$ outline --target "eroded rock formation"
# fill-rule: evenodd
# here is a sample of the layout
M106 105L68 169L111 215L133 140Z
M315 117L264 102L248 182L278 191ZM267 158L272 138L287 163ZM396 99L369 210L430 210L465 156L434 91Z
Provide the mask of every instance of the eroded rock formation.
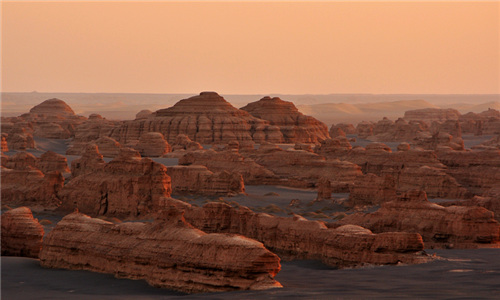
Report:
M88 165L85 160L76 163L72 173L77 175L65 185L58 195L62 202L61 209L65 211L72 211L77 208L84 213L92 215L98 215L132 217L144 216L155 212L164 207L163 197L169 197L171 192L170 178L164 165L155 162L148 158L142 158L138 152L129 148L122 148L119 155L106 165L101 163L99 157L93 150L89 148ZM94 168L93 172L85 172L86 165ZM80 164L78 168L76 164Z
M157 132L149 132L141 135L138 144L133 148L139 151L142 156L151 157L159 157L171 151L171 147L170 146L161 133Z
M199 95L179 101L172 107L158 110L147 118L124 122L122 126L114 129L111 136L123 144L132 144L138 142L142 134L149 132L161 132L169 143L173 144L179 134L185 134L192 140L203 144L222 143L224 144L232 140L242 141L251 140L258 142L266 141L281 142L284 138L277 126L273 126L267 121L253 117L248 113L233 106L215 92L203 92Z
M44 234L44 230L36 218L34 220L31 210L26 207L20 207L4 212L1 217L1 256L17 256L37 258L42 246L42 241Z
M277 97L272 98L268 96L258 101L250 103L240 109L248 112L255 117L269 121L273 125L278 126L283 136L283 143L316 143L329 137L328 129L326 125L312 117L304 115L299 111L292 102L284 101Z
M208 234L194 228L184 220L181 214L172 212L152 223L122 223L117 225L98 219L93 219L79 213L73 213L63 218L45 239L40 257L42 267L73 269L79 269L112 274L116 276L134 279L143 279L153 286L172 289L190 293L195 292L210 292L236 290L259 290L282 286L273 278L280 270L280 259L258 242L242 236L218 234Z
M207 167L200 165L191 165L187 166L175 166L167 168L167 173L171 178L172 192L178 194L191 194L210 195L208 196L216 195L233 196L245 192L243 177L238 173L225 171L214 173L207 169Z
M382 203L392 201L396 199L396 181L391 175L379 176L371 173L365 174L367 175L358 176L350 190L348 205L352 206L375 205L379 205Z
M365 227L377 233L398 231L405 232L413 232L421 234L427 247L448 247L475 248L483 244L497 243L500 238L500 225L494 218L492 212L480 207L461 207L457 206L445 207L429 202L424 191L410 191L400 196L396 201L382 203L379 210L370 214L357 213L343 218L338 224L352 224Z

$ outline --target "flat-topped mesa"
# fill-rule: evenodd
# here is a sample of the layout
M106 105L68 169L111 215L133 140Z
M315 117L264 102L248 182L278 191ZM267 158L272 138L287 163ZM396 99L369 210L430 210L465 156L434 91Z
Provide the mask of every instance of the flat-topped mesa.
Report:
M421 234L427 247L438 247L475 248L483 246L497 246L500 239L500 225L494 218L494 213L482 207L461 207L457 206L445 207L429 202L425 192L413 190L403 194L395 201L382 203L379 210L370 214L357 213L344 218L336 224L352 224L365 227L377 233L398 231L407 232L415 232Z
M191 165L187 166L174 166L168 168L167 173L171 178L173 193L180 194L193 194L213 196L215 195L228 196L233 196L245 192L243 178L239 173L224 171L215 173L208 170L207 167L200 165Z
M282 287L273 277L281 270L279 257L267 250L261 243L239 235L209 234L194 228L177 212L168 211L163 218L151 223L127 222L116 225L99 219L93 219L78 212L65 216L45 238L40 256L40 263L42 267L85 270L103 273L109 273L121 278L142 279L156 287L172 289L188 293L229 291L234 290L259 290Z
M26 207L19 207L3 213L1 217L1 256L17 256L38 258L38 256L42 246L42 241L44 233L44 229L37 219L34 219L31 210Z
M79 175L70 180L58 194L62 202L61 211L73 211L76 207L82 212L92 215L101 215L121 217L143 217L155 213L164 207L164 197L169 197L171 193L170 178L167 174L167 169L164 165L155 162L148 158L142 158L138 152L129 148L122 148L118 156L109 163L102 163L97 155L90 150L89 164L85 165L85 160L79 162L80 167L77 173ZM86 172L85 166L93 168L93 172Z
M461 113L454 109L448 108L449 109L429 108L424 108L426 109L421 109L406 111L404 117L405 121L423 121L430 125L433 121L437 121L442 122L448 120L459 120Z
M298 111L298 110L292 102L282 100L278 97L272 97L267 96L258 101L250 103L240 109L248 112L252 115L258 118L270 121L271 124L279 127L283 135L285 143L315 143L330 137L327 126L313 117L307 116Z
M264 141L283 142L283 136L278 127L272 125L267 121L254 117L248 113L233 106L215 92L203 92L199 95L179 101L172 107L158 110L149 117L126 122L112 131L111 136L123 144L135 144L145 132L160 132L170 144L174 144L178 134L185 134L192 140L204 144L211 144L215 143L224 144L232 140L241 141L252 140L259 143Z
M300 216L288 217L277 217L262 213L256 213L245 207L235 208L223 203L208 203L201 208L192 206L184 202L170 199L179 209L184 210L186 220L201 230L208 232L231 233L240 234L260 241L269 249L286 259L315 259L336 267L350 267L371 264L419 263L429 261L428 257L418 255L424 246L420 235L415 233L394 233L374 234L367 229L355 226L334 229L326 227L323 222L315 221L309 221Z

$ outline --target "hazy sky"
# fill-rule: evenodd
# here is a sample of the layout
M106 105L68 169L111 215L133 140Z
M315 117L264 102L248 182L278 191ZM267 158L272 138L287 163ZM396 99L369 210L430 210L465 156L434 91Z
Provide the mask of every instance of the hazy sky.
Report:
M365 93L500 93L499 28L500 2L278 2L106 2L2 2L2 91L81 92L194 93L209 89L225 94L286 93L290 94Z

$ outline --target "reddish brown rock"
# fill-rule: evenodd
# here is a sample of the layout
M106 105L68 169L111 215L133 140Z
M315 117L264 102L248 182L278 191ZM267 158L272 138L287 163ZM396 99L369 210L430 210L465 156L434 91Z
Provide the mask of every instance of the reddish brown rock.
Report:
M1 217L1 256L17 256L38 258L39 253L41 249L44 232L42 225L34 218L30 209L26 207L20 207L3 213Z
M258 101L250 103L240 109L248 112L255 117L269 121L271 124L279 127L284 139L283 143L315 143L330 137L329 136L328 129L326 125L312 117L303 115L295 106L292 102L284 101L277 97L272 98L267 96Z
M474 113L470 112L464 115L460 116L459 120L463 131L463 133L469 133L477 135L496 135L500 134L500 112L497 110L491 108L486 111L479 113Z
M88 143L96 143L96 139L97 140L102 137L108 137L110 134L113 128L119 126L122 122L108 120L100 115L98 114L91 114L88 119L79 125L75 128L74 137L69 148L67 149L66 154L69 155L82 155L83 151Z
M329 132L330 136L331 138L332 136L332 138L341 136L344 137L346 136L346 133L340 128L331 128Z
M170 146L161 133L157 132L149 132L142 135L141 136L138 144L133 148L140 152L142 156L151 157L159 157L171 151L171 147Z
M70 171L66 157L62 155L56 153L52 151L48 151L41 155L38 161L38 168L44 173L48 173L54 171L58 171L62 173L69 173Z
M8 134L6 137L7 145L10 150L24 150L28 149L35 148L35 141L34 141L32 128L30 128L31 124L27 125L26 123L17 123L13 125L11 130L7 132Z
M214 173L208 170L207 167L199 165L192 165L188 166L175 166L167 168L167 173L171 178L172 191L177 194L181 194L185 193L190 194L196 194L213 196L214 195L233 196L245 192L243 177L238 173L225 171Z
M181 150L192 151L201 150L204 148L197 142L192 141L189 137L183 134L179 134L176 138L174 143L172 146L172 151L177 151Z
M1 153L8 152L9 150L7 140L6 141L7 134L2 134L1 139Z
M428 261L427 257L417 254L424 248L420 235L411 233L394 233L374 234L363 228L349 226L335 229L326 227L323 222L315 221L309 221L300 216L286 218L273 216L263 213L256 213L245 207L235 208L223 203L209 203L201 208L192 206L177 200L174 205L185 211L186 220L198 228L208 232L237 233L261 241L266 247L275 252L283 258L292 259L314 259L321 260L327 264L339 267L350 267L368 264L395 264L399 262L410 263L418 263Z
M430 125L433 121L438 121L442 122L448 120L459 120L461 113L454 109L425 108L425 109L410 110L405 112L404 119L408 121L423 121Z
M382 203L392 201L396 199L396 182L391 175L386 175L380 177L371 173L365 174L367 175L358 176L350 190L348 205L353 206L375 205L379 205Z
M225 144L232 140L242 141L251 140L258 142L266 141L279 142L284 139L278 127L270 125L269 122L253 117L248 113L233 106L215 92L203 92L199 95L179 101L174 106L156 111L151 117L124 122L122 126L114 129L111 136L123 144L132 144L138 142L142 134L149 132L161 132L169 143L173 144L179 134L185 134L192 140L204 144L220 143Z
M2 204L15 205L23 205L31 207L54 208L61 204L56 194L64 186L64 179L60 172L51 172L47 174L43 174L40 170L34 168L30 168L22 170L15 170L2 167L1 176L1 188Z
M98 145L99 151L104 157L109 157L113 158L119 155L120 151L121 151L122 145L114 139L109 137L101 137L91 143Z
M365 121L361 121L356 127L356 129L359 138L365 139L368 137L373 135L374 124L370 122Z
M237 290L259 290L282 286L273 278L280 270L280 259L258 242L238 235L208 234L194 228L184 220L182 216L171 213L163 219L159 219L152 223L123 223L115 225L105 221L91 218L79 213L73 213L63 218L44 240L43 248L40 254L40 262L43 267L86 270L103 273L109 273L119 277L134 279L144 279L151 285L190 293L197 292L211 292Z
M310 144L297 143L294 145L294 149L297 150L301 150L309 152L314 152L312 145ZM328 138L327 140L329 140Z
M76 208L87 214L123 217L142 217L155 212L164 207L164 197L169 197L171 192L170 178L164 165L155 162L148 158L141 158L139 153L129 148L122 148L119 155L115 159L90 173L85 173L85 168L81 168L82 174L71 179L58 194L62 202L61 209L65 211L72 211ZM93 152L93 158L100 165L97 155Z
M317 201L327 200L332 199L332 195L331 195L333 191L331 184L329 180L325 178L321 178L318 182L318 192L316 200Z
M332 125L329 132L331 137L336 137L335 132L340 132L338 131L339 129L346 134L356 134L356 129L352 124L346 123L337 123L339 124Z
M71 171L72 177L76 177L80 175L96 172L103 169L105 164L103 157L100 153L96 144L90 144L86 146L81 158L72 161L71 166Z
M491 139L480 144L472 147L470 148L477 150L500 150L500 135L497 136L492 138Z
M400 142L405 141L409 142L425 134L428 130L428 126L424 123L420 121L412 121L408 122L401 118L394 122L388 119L389 118L385 118L374 125L372 135L364 138L377 142L377 141L384 142Z
M21 115L20 118L33 124L34 136L53 139L66 139L71 137L74 135L75 127L85 121L85 117L75 115L74 111L63 101L59 99L54 98L45 101L32 108L29 113Z
M136 114L136 119L145 119L150 117L153 116L153 112L150 110L142 110Z
M179 165L205 165L210 171L215 172L228 171L240 173L243 177L245 184L261 184L275 180L277 178L273 172L258 164L251 159L243 157L241 154L236 151L223 151L217 152L211 149L204 151L192 151L179 158Z
M480 207L445 207L429 202L424 191L410 191L401 196L395 201L383 203L381 208L377 212L366 214L359 213L345 217L338 223L343 224L353 224L365 227L377 233L398 231L407 232L413 232L421 234L427 247L444 247L475 248L485 244L496 244L500 238L500 225L493 217L492 212Z
M324 140L314 148L314 152L320 155L326 156L330 156L335 157L339 155L345 154L350 151L352 147L348 139L342 136L338 136L332 139L326 139Z
M6 168L20 170L24 170L37 169L38 165L38 160L33 154L23 151L16 153L9 157L4 155L2 162L2 166Z

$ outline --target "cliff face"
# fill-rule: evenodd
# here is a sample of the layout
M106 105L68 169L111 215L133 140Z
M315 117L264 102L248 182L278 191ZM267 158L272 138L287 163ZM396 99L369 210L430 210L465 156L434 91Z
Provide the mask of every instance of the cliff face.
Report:
M155 162L148 158L141 158L139 153L129 148L122 148L120 154L113 160L107 164L101 161L94 148L89 146L89 154L87 158L74 163L73 173L75 177L67 183L58 195L62 202L61 209L67 211L72 211L76 208L85 213L93 215L124 216L143 216L156 211L164 206L162 198L170 196L171 191L170 178L167 174L167 168L163 165ZM86 167L92 168L90 172L86 171Z
M186 220L201 230L208 232L231 233L240 234L260 241L268 248L282 257L296 259L318 259L332 266L345 267L360 266L366 264L395 264L400 261L406 263L417 263L424 262L429 259L417 253L423 249L423 244L421 236L415 233L394 233L374 234L367 229L356 226L348 226L337 228L327 228L323 222L315 221L309 221L299 216L286 218L282 217L277 217L262 213L256 213L245 207L237 209L222 203L209 203L201 208L192 206L181 201L169 200L181 210L184 210Z
M126 122L121 126L113 129L111 136L123 144L133 144L139 141L143 134L149 132L160 132L169 143L173 144L179 134L185 134L192 140L203 144L224 143L235 140L240 141L252 140L256 142L268 141L273 142L281 142L284 138L278 127L270 125L268 121L256 118L244 111L234 107L215 92L203 92L199 95L180 101L171 107L159 110L147 117Z
M208 170L205 166L197 165L193 165L189 166L174 166L168 168L167 173L171 178L173 193L185 194L213 195L218 195L233 196L245 192L243 178L239 173L225 171L214 173Z
M330 137L329 135L327 126L313 117L307 116L298 111L298 110L292 102L284 101L277 97L265 97L258 101L250 103L240 109L248 112L255 117L269 121L273 125L278 126L284 138L284 143L315 143Z
M500 239L500 225L494 218L493 213L482 207L461 207L457 206L445 207L428 202L425 192L419 191L411 191L404 194L395 201L383 203L380 209L374 213L366 214L360 213L348 216L341 220L339 224L353 224L365 227L375 232L392 232L396 231L413 232L421 234L427 246L436 247L444 247L455 246L463 248L475 247L487 243L497 243Z
M44 240L43 248L40 254L40 262L43 267L54 268L77 269L113 274L118 277L134 279L144 279L153 286L172 289L190 293L195 292L210 292L234 290L255 290L282 287L273 277L280 271L280 259L258 242L238 235L208 234L192 227L174 210L152 223L122 223L117 225L98 219L94 219L79 213L73 213L63 218Z
M38 258L39 253L42 246L42 242L44 231L38 220L34 219L31 210L26 207L20 207L3 213L1 217L1 256L18 256Z

